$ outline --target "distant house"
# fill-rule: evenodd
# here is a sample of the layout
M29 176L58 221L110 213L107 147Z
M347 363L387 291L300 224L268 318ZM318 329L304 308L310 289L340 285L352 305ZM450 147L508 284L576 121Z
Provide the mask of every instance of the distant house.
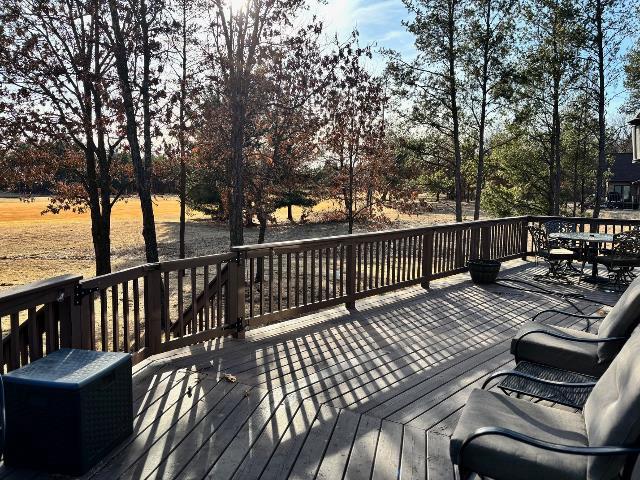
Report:
M632 153L615 153L614 160L610 168L611 175L608 180L607 197L607 203L610 208L638 208L640 200L640 163L636 163L632 162Z

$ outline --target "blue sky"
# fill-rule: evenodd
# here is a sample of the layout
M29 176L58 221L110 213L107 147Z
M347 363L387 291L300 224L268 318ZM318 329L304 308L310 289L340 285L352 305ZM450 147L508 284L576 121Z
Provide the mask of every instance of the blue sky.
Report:
M327 4L317 7L317 14L324 22L328 32L336 33L344 39L355 27L359 31L362 45L374 44L379 48L387 48L397 50L407 58L414 56L413 37L406 31L401 22L407 15L407 11L401 0L328 0ZM381 60L377 59L376 66L381 67Z

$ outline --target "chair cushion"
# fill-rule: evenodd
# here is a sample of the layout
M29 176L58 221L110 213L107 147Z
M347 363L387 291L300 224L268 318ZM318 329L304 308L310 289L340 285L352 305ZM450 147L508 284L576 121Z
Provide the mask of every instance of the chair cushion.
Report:
M601 338L623 336L629 336L640 322L640 276L632 282L603 320L599 328L598 334ZM622 342L611 342L598 345L598 356L601 362L610 362L620 350L623 344Z
M536 330L542 330L570 336L576 338L597 339L597 335L578 330L530 322L518 331L511 342L511 353L515 355L518 360L524 360L575 372L598 377L606 370L608 363L600 362L597 354L598 344L592 343L576 342L539 333L527 333Z
M566 258L564 257L572 258L575 254L576 253L572 250L564 248L552 248L549 252L549 256L555 258L561 258L559 257Z
M634 446L640 438L640 368L640 333L636 330L599 380L588 399L583 410L586 429L590 446ZM591 457L588 463L588 479L614 478L624 463L624 457Z
M450 454L453 461L457 463L459 450L465 439L479 428L486 427L502 427L541 440L570 446L587 446L587 439L582 415L521 400L498 393L481 390L473 390L456 427L450 442ZM559 479L568 480L585 478L588 461L586 457L555 453L521 443L505 437L493 436L485 436L473 441L465 448L462 467L490 478L520 480Z

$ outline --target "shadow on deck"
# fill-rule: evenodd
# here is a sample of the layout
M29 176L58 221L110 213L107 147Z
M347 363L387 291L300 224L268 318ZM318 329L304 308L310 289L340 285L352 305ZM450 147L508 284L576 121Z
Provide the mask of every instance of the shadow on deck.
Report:
M341 478L384 479L411 478L454 479L448 452L448 439L471 390L480 385L487 373L513 365L508 344L516 329L541 310L551 308L591 314L616 301L617 295L596 290L591 285L557 286L537 284L544 289L554 288L587 296L580 300L510 288L501 283L482 288L472 284L466 274L433 283L431 291L410 288L358 302L358 311L348 312L342 306L247 333L246 340L223 339L157 356L136 367L134 378L135 434L86 477L99 479L132 478L337 479ZM504 265L500 278L517 278L529 281L539 267L515 260ZM557 315L544 320L554 324L584 329L584 323L564 320Z

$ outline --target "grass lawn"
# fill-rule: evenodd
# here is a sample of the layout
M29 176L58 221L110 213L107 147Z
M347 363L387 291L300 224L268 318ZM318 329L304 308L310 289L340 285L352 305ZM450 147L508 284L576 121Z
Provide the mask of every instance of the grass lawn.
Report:
M47 198L41 197L29 202L23 202L16 198L0 198L0 290L45 278L66 273L78 273L90 278L94 272L93 248L91 239L89 215L66 212L59 214L41 214L47 203ZM135 196L117 204L112 215L112 265L115 270L145 262L139 204ZM227 225L213 222L198 212L189 212L186 231L187 256L195 256L225 252L228 248L228 232ZM336 235L347 233L347 225L339 223L314 223L314 215L332 208L331 201L325 201L316 206L310 217L310 223L300 224L290 224L286 218L286 209L279 210L276 215L277 224L271 225L267 232L267 241L275 241ZM162 259L176 258L178 254L179 204L176 197L167 196L155 198L155 214L160 255ZM356 226L356 230L388 229L449 222L454 219L452 202L441 202L436 205L433 213L421 215L400 214L392 209L384 210L389 224ZM246 243L257 242L258 228L247 228L245 232ZM472 219L472 204L465 205L465 216ZM302 209L294 208L294 218L299 218Z

